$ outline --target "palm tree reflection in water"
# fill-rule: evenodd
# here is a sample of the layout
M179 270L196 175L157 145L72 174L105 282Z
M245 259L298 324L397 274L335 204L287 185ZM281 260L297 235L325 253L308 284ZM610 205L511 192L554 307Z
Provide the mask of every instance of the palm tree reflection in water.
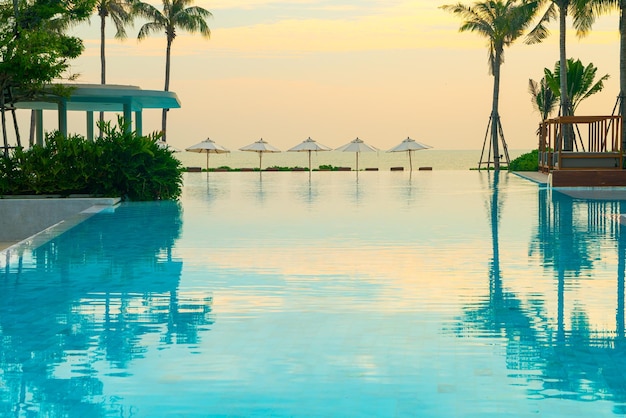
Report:
M534 292L526 301L503 286L503 277L500 266L499 235L500 214L504 201L499 184L498 172L489 174L489 196L487 203L492 242L492 257L489 264L489 297L466 306L458 331L461 336L494 338L505 337L508 369L520 371L514 376L528 381L527 395L534 398L564 398L576 400L608 400L615 403L614 413L626 413L625 407L620 405L626 402L626 361L624 293L626 248L626 226L616 221L620 213L626 213L626 200L609 200L577 199L554 190L540 189L538 199L538 228L530 246L529 258L538 256L545 269L554 271L556 282L556 321L551 320L548 298ZM594 286L594 276L582 282L580 278L593 271L593 263L603 258L600 252L611 246L616 249L617 268L616 281L617 300L615 329L598 329L599 325L591 326L585 300L575 303L571 311L568 330L566 316L567 298L578 286ZM541 277L531 279L540 281Z
M211 295L177 291L183 263L172 258L171 250L181 231L181 208L175 201L143 204L122 205L115 211L115 221L111 222L110 215L97 215L34 250L32 254L24 253L0 273L0 373L3 385L0 389L0 414L27 415L33 411L45 411L51 416L105 416L113 406L97 399L103 392L103 384L98 377L99 373L124 376L129 363L145 355L147 348L144 337L150 334L160 334L161 350L173 344L193 344L199 341L200 333L213 323ZM134 236L132 247L125 247L126 237ZM109 370L101 370L104 359Z

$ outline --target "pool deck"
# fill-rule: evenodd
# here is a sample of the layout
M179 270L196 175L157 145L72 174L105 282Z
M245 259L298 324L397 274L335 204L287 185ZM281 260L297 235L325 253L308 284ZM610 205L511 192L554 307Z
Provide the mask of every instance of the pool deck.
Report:
M513 174L542 185L548 185L549 183L549 177L547 174L540 172L513 172Z
M3 215L0 219L0 251L5 249L68 219L82 213L89 213L116 205L120 202L120 198L73 197L65 198L25 197L15 198L0 198L0 211Z

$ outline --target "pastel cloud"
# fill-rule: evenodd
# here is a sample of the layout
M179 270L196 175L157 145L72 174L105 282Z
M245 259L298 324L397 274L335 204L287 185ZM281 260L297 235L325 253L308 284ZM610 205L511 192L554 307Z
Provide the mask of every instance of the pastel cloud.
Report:
M202 45L207 42L201 37L179 32L173 50L174 55L191 55L207 48L224 51L264 53L333 52L375 50L390 50L445 47L451 45L467 47L483 47L484 42L477 36L458 36L456 29L459 23L431 2L412 1L385 8L364 16L347 18L337 18L330 14L325 18L285 18L272 22L222 28L215 26L212 32L210 45ZM144 55L163 55L163 37L156 36L141 42L139 50L135 52ZM266 0L246 0L236 3L241 7L272 3L279 3ZM130 39L110 53L124 55L124 48L134 47L136 42ZM100 44L94 38L85 42L90 47ZM352 6L346 4L327 7L347 8ZM298 2L304 4L320 3L306 0Z
M208 50L227 53L282 54L379 50L429 49L485 49L485 40L476 34L458 32L460 21L454 16L440 9L440 3L429 0L381 1L375 0L363 2L361 6L349 1L327 3L319 0L227 0L213 2L197 1L197 5L213 11L212 36L209 42L196 35L179 32L172 53L177 56L202 54ZM110 50L110 55L138 54L144 56L163 56L164 36L155 36L138 43L131 38L123 43L109 41L109 45L116 45ZM244 22L226 27L220 26L220 11L237 11L245 16L244 10L251 10L271 6L281 11L283 6L287 11L279 16L273 15L271 20L261 11ZM618 33L613 16L599 20L591 37L585 38L584 43L607 44L618 42ZM313 17L291 16L290 12L294 7L328 11ZM86 39L87 50L85 54L92 55L100 52L88 50L99 45L98 38ZM559 39L554 29L553 34L545 43L555 43ZM331 13L335 10L354 10L354 13L343 14ZM573 31L568 34L576 42Z

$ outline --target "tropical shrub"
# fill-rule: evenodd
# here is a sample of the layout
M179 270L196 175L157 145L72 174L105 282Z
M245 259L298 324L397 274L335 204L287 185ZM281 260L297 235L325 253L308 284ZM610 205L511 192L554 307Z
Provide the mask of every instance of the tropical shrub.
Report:
M509 163L509 170L514 171L538 171L538 150L534 150L530 152L521 155Z
M157 145L158 135L141 136L134 132L127 132L121 122L114 128L108 123L102 124L103 137L92 142L79 135L65 137L57 132L47 134L44 146L36 145L27 150L15 149L9 156L0 158L0 195L49 194L58 194L62 196L73 194L84 194L101 196L120 197L126 200L142 200L175 199L180 196L182 183L182 172L181 163L172 156L172 152Z
M161 136L154 134L148 137L138 136L136 132L126 131L122 123L112 127L110 123L100 125L104 136L96 141L100 169L95 182L95 193L111 196L121 196L130 200L142 200L174 199L178 198L181 192L182 180L182 165L172 154L171 150L160 148L156 142Z

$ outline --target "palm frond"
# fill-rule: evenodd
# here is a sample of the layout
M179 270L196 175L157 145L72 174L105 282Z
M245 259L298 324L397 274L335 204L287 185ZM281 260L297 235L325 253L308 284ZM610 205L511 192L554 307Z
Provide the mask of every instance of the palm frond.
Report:
M542 16L539 20L534 28L528 33L524 42L529 45L539 43L548 37L550 33L547 24L558 17L558 11L555 4L551 3L547 8Z
M165 26L160 22L146 22L140 29L138 33L138 40L142 40L146 38L155 33L161 32L165 30Z
M540 82L537 82L531 79L529 81L529 86L528 90L532 97L531 102L534 108L541 116L543 121L549 118L556 108L558 104L558 96L554 94L547 81L544 76Z

